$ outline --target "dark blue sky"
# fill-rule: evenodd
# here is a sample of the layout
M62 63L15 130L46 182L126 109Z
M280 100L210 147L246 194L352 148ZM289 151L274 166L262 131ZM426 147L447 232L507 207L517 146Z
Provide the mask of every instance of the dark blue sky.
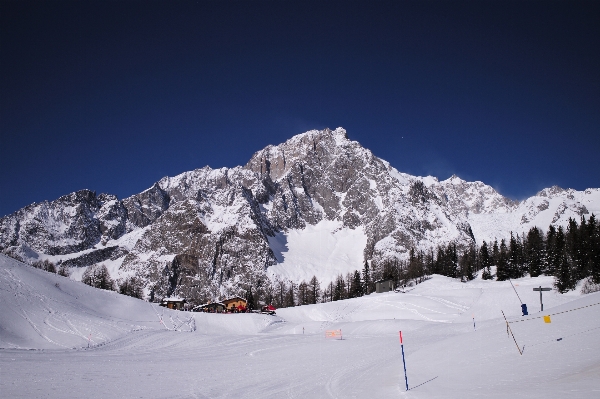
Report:
M255 151L312 128L345 127L349 136L403 172L447 178L454 173L468 180L480 180L519 200L553 184L578 189L600 187L600 2L507 2L332 2L253 1L233 2L14 2L0 1L0 217L29 204L85 188L125 197L143 190L160 178L209 165L214 168L244 165Z

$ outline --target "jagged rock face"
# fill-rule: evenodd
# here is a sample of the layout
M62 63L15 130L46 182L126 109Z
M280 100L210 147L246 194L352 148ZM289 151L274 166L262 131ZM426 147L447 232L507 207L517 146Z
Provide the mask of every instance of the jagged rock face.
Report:
M314 224L323 219L341 221L345 227L354 228L364 226L368 239L364 258L380 260L386 258L403 256L411 247L430 246L429 242L435 235L444 236L465 246L472 241L465 212L448 212L449 208L436 192L427 188L419 178L399 173L358 143L347 139L345 130L339 129L326 131L313 131L297 136L278 146L270 146L256 153L244 168L255 173L269 191L270 199L263 204L266 216L277 230L302 228L307 224Z
M113 195L102 194L97 196L94 192L87 190L83 190L61 197L55 201L33 204L18 211L13 214L0 219L0 251L25 260L39 253L51 255L61 255L75 253L90 249L102 240L106 241L117 238L124 234L127 217L127 213L121 202Z
M156 184L149 189L141 193L128 198L123 201L123 205L127 211L129 220L134 226L141 227L145 227L153 222L169 207L170 199L169 195L165 192Z
M199 302L223 294L241 294L243 289L251 285L255 287L266 280L266 268L276 261L265 236L274 232L269 222L261 212L259 205L251 190L243 186L253 187L259 184L252 175L240 168L215 170L205 168L174 177L162 179L157 186L171 198L171 206L152 223L124 260L122 266L123 270L130 271L145 277L155 294L159 296L170 295L195 296Z
M180 295L198 302L225 295L240 295L248 286L259 287L267 281L266 269L277 261L267 239L279 232L300 229L325 221L336 221L345 229L362 228L367 237L362 259L381 261L391 258L404 258L411 247L424 250L453 241L459 246L509 236L510 231L521 232L536 224L565 223L572 215L583 215L600 208L600 190L592 189L580 192L552 187L522 202L510 201L482 182L466 182L455 176L441 182L432 177L416 177L401 173L357 143L348 139L344 129L311 131L295 136L279 146L269 146L255 153L244 167L213 169L207 167L161 179L147 190L120 201L114 196L84 190L62 197L55 201L31 205L0 219L0 251L26 261L32 261L39 257L77 267L108 261L119 275L135 274L142 277L151 296Z

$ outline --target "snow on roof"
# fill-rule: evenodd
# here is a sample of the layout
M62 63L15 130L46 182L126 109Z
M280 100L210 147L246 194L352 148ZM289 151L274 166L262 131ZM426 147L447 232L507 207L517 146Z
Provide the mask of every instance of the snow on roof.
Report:
M202 304L204 305L199 305L193 308L193 309L197 309L207 307L213 305L220 305L225 307L225 304L224 304L220 302L210 302L212 303Z
M185 299L184 298L174 297L169 297L167 298L163 298L162 302L178 302L185 301Z
M226 299L222 301L223 303L237 301L241 300L242 301L246 301L245 299L238 296L234 296L236 297L233 297Z

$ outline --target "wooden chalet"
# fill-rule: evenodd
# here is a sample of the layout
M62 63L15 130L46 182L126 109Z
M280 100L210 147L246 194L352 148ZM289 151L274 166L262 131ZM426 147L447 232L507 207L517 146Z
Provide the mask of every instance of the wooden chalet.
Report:
M223 301L222 302L225 306L228 312L237 313L246 312L247 308L247 302L245 299L238 297L233 297Z
M165 298L161 301L160 306L166 307L170 309L179 310L184 310L185 304L186 304L186 300L181 298L171 297L173 298Z

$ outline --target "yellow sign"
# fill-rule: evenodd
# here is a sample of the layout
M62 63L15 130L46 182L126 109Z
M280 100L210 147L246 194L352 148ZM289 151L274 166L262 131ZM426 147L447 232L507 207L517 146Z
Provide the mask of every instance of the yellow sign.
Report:
M549 315L547 316L543 316L544 322L547 323L551 323L551 320Z

